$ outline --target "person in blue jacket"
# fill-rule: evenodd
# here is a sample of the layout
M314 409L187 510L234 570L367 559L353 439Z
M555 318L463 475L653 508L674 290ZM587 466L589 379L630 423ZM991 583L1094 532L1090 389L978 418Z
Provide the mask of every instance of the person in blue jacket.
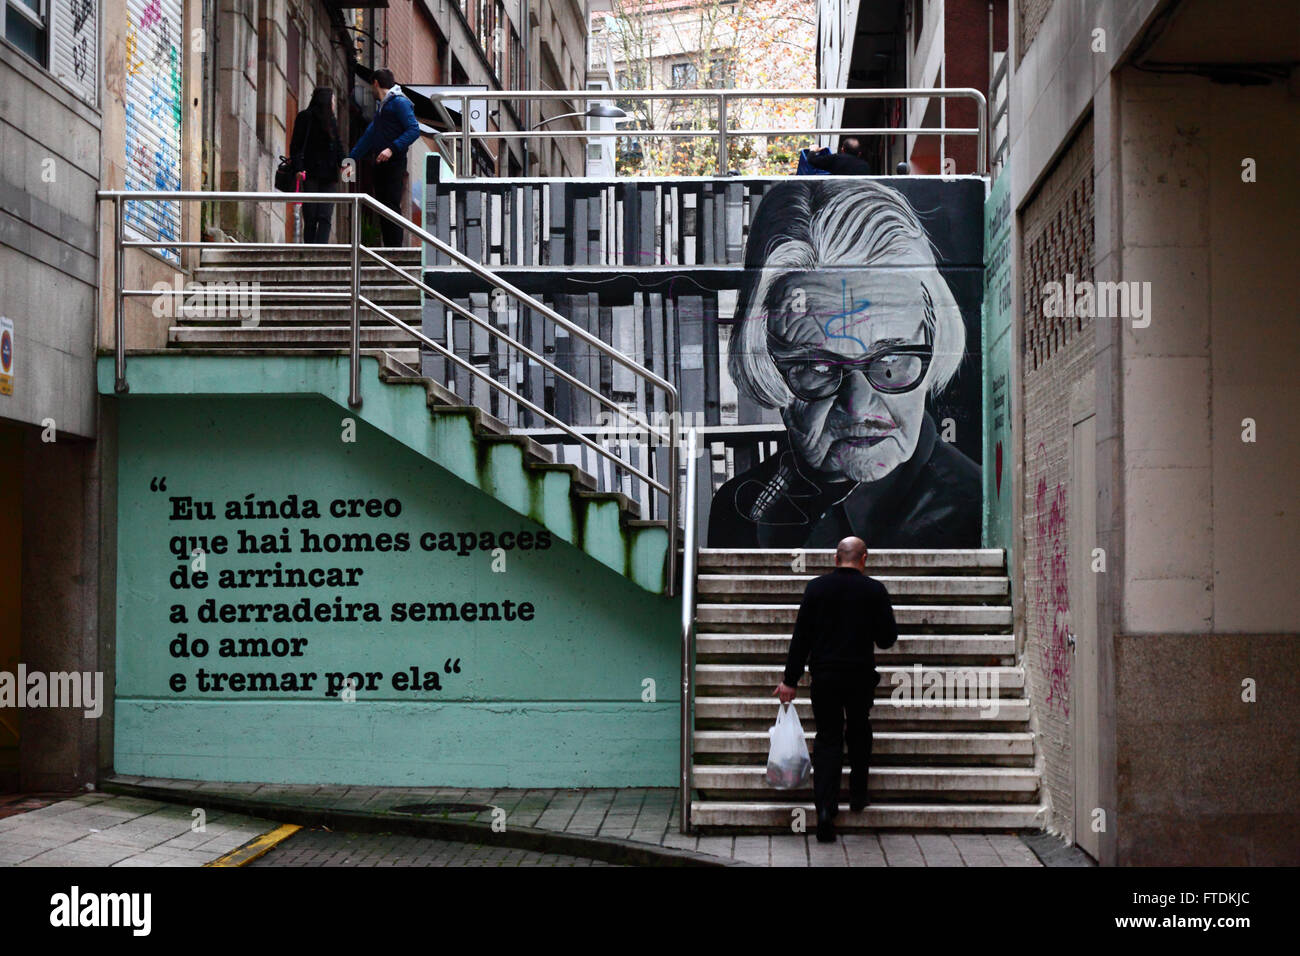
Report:
M411 101L403 94L390 70L381 68L372 74L372 87L378 103L374 118L349 154L353 161L374 160L373 178L375 198L400 215L404 187L407 149L419 137L419 128ZM404 234L401 226L385 217L380 220L384 247L403 246Z

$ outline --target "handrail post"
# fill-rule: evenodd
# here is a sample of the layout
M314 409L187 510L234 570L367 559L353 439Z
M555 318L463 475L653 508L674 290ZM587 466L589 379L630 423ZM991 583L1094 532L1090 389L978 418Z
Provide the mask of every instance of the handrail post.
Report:
M115 373L115 392L119 394L126 393L129 389L126 379L126 349L125 344L124 287L124 213L122 197L118 196L114 198L114 257L115 279L114 299Z
M690 805L692 785L693 740L693 727L691 699L692 679L692 638L694 627L694 590L696 543L696 510L694 506L697 496L697 434L695 429L689 429L686 435L686 520L684 530L682 573L682 616L680 738L680 799L679 828L682 834L690 833Z
M679 414L677 396L671 392L668 396L669 402L669 460L667 481L662 483L669 488L668 501L668 550L666 558L667 594L672 597L676 592L675 582L676 576L676 554L678 522L678 495L679 471L678 442Z
M467 95L461 102L461 140L460 163L460 175L464 178L469 178L471 175L470 171L472 167L471 158L470 102Z
M718 93L718 175L724 177L729 175L727 126L728 122L727 109L728 100L726 93Z
M360 247L360 193L354 195L352 203L351 243L351 288L350 321L349 382L349 405L353 408L359 408L362 403L360 392Z

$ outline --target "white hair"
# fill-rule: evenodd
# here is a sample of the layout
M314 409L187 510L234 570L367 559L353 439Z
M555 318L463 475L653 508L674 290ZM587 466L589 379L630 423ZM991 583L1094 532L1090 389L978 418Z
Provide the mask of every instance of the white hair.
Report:
M965 354L966 327L953 294L937 268L934 246L909 203L898 191L871 180L781 184L766 195L756 210L746 258L747 278L753 285L740 297L737 328L729 354L729 367L734 383L757 403L770 408L784 408L795 399L770 355L766 317L780 307L775 295L781 278L793 272L808 272L841 266L885 265L928 270L934 278L921 280L935 306L923 315L933 337L934 353L927 375L929 392L938 395L956 375Z

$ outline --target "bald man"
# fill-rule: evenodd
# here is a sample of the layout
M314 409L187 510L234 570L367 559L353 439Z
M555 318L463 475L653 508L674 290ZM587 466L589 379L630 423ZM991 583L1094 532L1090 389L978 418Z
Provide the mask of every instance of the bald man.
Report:
M867 805L869 764L872 746L870 708L880 676L875 669L874 649L892 647L898 635L889 595L883 584L865 574L867 547L860 537L846 537L837 545L835 570L813 579L806 587L793 633L783 679L774 692L783 704L792 701L807 664L811 675L811 702L817 729L813 752L813 774L819 843L835 841L834 820L838 810L846 738L850 761L850 809L857 812Z

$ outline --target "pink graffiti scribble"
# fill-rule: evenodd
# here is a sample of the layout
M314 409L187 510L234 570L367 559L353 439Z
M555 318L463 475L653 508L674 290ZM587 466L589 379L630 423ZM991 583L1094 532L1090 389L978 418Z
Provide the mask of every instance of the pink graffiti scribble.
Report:
M1068 644L1069 626L1069 565L1066 548L1067 495L1065 486L1058 482L1049 502L1046 476L1039 478L1036 490L1036 550L1035 605L1038 635L1041 642L1041 664L1048 681L1046 701L1049 710L1060 709L1064 716L1069 716L1071 658ZM1046 447L1040 442L1038 456L1041 461Z
M143 31L147 29L161 18L160 0L151 0L142 12L139 25L139 29Z

